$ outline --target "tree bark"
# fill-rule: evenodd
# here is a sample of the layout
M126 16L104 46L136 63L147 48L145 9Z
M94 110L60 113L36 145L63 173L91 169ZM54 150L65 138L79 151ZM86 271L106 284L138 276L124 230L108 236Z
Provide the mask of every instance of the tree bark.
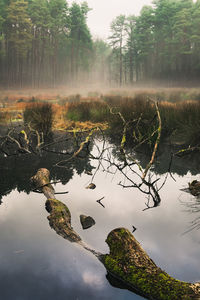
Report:
M103 255L102 260L104 265L109 273L148 299L163 300L171 299L175 300L188 299L200 299L200 283L193 284L176 280L163 271L152 261L132 234L126 228L119 228L112 231L107 237L106 241L110 249L110 254L107 255Z
M81 240L80 236L74 231L71 225L71 215L69 210L65 204L55 198L55 193L54 189L50 183L49 179L50 173L47 169L43 168L42 168L37 171L37 172L35 176L31 177L31 180L34 185L39 191L43 192L47 199L46 204L46 209L50 214L48 217L49 223L50 225L56 232L58 234L64 238L72 242L80 242Z

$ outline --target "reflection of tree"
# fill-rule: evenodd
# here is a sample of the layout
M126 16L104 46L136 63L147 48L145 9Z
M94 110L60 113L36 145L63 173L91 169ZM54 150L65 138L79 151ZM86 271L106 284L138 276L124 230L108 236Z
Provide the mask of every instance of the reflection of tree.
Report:
M200 155L196 152L191 153L183 156L172 155L181 147L174 146L169 143L161 141L157 153L156 158L152 167L154 172L161 175L167 173L169 170L169 164L172 157L173 156L172 163L170 167L170 172L176 174L183 176L189 172L193 175L196 175L200 173ZM136 150L134 153L137 159L140 163L144 169L150 158L151 153L151 149L149 145L144 145ZM119 141L113 137L110 139L110 143L119 146ZM127 152L133 153L131 145L127 144Z
M180 149L180 145L179 147L175 146L171 146L170 144L165 143L161 143L159 149L157 157L157 159L154 166L154 171L159 174L163 174L167 172L169 168L169 162L173 154L173 156L172 163L170 167L170 172L173 173L183 176L187 174L189 170L193 176L200 173L200 157L198 153L194 152L187 155L181 156L174 155L174 154L177 150L177 148Z
M163 186L163 182L159 188L157 185L159 178L154 177L151 171L156 155L160 141L162 124L159 110L158 103L152 101L155 108L155 115L152 119L157 119L156 126L152 126L152 131L150 134L141 136L141 133L139 129L139 125L142 119L142 116L131 121L127 121L123 115L120 111L113 107L109 107L111 114L119 117L123 126L122 134L120 137L120 143L116 150L114 146L114 148L110 145L106 145L105 137L102 143L102 147L101 151L99 147L96 143L96 149L98 149L94 152L98 153L96 156L92 154L91 157L98 160L99 164L97 170L101 167L104 171L117 173L117 171L121 173L124 179L124 183L120 182L118 184L124 188L137 188L149 198L146 204L147 208L146 209L158 206L161 200L159 194L159 189ZM152 138L154 141L150 158L144 168L142 166L135 155L135 149L151 140ZM128 135L129 137L129 131L132 126L136 126L136 129L134 131L132 143L134 145L131 152L127 150L126 146L127 140ZM153 206L150 204L151 200L153 200ZM104 163L108 164L105 168ZM137 128L137 134L135 133Z
M110 272L109 271L106 275L106 278L110 284L112 286L116 288L129 290L131 292L137 295L143 296L143 294L139 293L140 292L129 285L125 283L125 281L120 280L113 276L112 276Z
M21 191L30 192L30 187L27 183L27 178L30 178L39 168L44 167L50 170L54 181L59 180L63 183L67 183L73 176L75 169L78 174L84 172L89 173L93 168L90 164L90 159L97 160L98 164L92 180L96 173L100 169L113 174L119 173L123 176L123 180L118 184L124 188L136 188L147 196L147 209L153 207L158 206L161 200L159 195L159 191L162 187L166 180L169 172L175 172L182 175L191 170L193 174L199 172L199 168L200 164L197 164L195 154L182 157L173 156L172 161L172 153L177 152L170 145L160 141L161 135L161 122L158 104L151 101L152 103L152 116L154 124L152 131L149 129L148 134L142 133L142 115L132 121L127 121L120 111L115 108L110 108L111 115L118 117L123 129L118 135L115 142L113 134L107 139L101 129L95 127L90 130L80 131L73 129L61 134L55 133L48 139L43 139L43 135L34 130L30 126L23 128L21 126L13 128L1 128L0 145L0 158L1 170L4 175L0 180L1 195L5 195L15 188ZM165 181L161 182L157 174L166 174ZM134 132L131 142L130 130L134 128ZM97 143L99 137L101 142ZM96 134L98 130L98 137Z
M136 157L131 156L127 155L124 158L124 153L121 152L119 147L106 142L100 142L94 142L93 154L91 152L90 157L98 161L98 165L94 174L91 180L92 182L98 170L102 170L115 176L119 175L122 179L118 184L124 188L135 188L137 189L147 196L147 201L146 205L148 209L149 208L158 206L161 200L159 194L159 190L158 183L159 179L148 169L148 174L144 175L146 168L142 168L142 167ZM153 205L151 204L153 199Z
M51 176L52 180L56 181L58 180L65 184L73 177L75 171L79 174L93 170L90 164L89 158L83 154L82 157L76 157L76 159L69 160L66 165L66 168L60 168L56 167L57 163L70 155L73 150L73 139L68 138L64 140L63 135L59 140L57 139L48 144L48 147L43 148L38 154L31 153L16 155L10 155L6 157L2 154L0 157L1 172L2 176L0 178L0 195L2 196L7 194L13 190L17 188L18 191L24 191L28 193L32 190L28 180L39 168L45 167L51 171Z
M191 214L195 214L198 215L190 224L188 228L185 232L186 233L187 233L193 230L199 230L200 228L200 197L198 196L190 198L189 202L187 201L182 202L182 204L186 207L186 211Z

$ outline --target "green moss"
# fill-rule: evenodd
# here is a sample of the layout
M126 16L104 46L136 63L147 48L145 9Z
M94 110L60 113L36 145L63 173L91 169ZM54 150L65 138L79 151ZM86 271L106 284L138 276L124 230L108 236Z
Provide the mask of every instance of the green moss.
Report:
M75 232L71 226L71 214L68 208L65 204L60 201L56 199L48 199L46 202L46 207L47 211L51 214L48 217L48 218L50 225L58 234L72 242L77 242L81 240L80 236Z
M63 211L67 211L65 212L70 213L69 209L68 208L65 204L60 201L56 199L50 199L46 200L51 202L51 206L53 206L54 211L60 212Z
M139 248L139 244L130 233L127 229L118 229L110 233L106 241L110 248L110 254L103 257L103 262L108 272L109 272L122 281L138 291L140 293L148 298L152 299L167 300L180 300L193 299L194 295L194 292L191 288L189 283L182 282L173 278L163 271L157 267L149 258L144 261L144 265L140 265L141 259L139 263L135 262L134 259L138 260L136 255L134 258L134 249ZM141 252L141 258L144 253L145 252ZM150 262L146 262L149 259Z

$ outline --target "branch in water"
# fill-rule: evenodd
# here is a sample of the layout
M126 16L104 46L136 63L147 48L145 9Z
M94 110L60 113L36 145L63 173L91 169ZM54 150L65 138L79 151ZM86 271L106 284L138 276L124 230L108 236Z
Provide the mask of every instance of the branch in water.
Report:
M101 205L101 206L105 208L104 204L100 202L102 201L100 200L102 200L106 197L103 197L98 200L95 201Z

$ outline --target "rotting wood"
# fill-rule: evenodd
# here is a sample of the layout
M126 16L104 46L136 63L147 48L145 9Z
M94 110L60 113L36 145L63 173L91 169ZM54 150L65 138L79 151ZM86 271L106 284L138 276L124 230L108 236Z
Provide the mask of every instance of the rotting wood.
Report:
M45 206L46 206L46 210L51 214L48 217L49 223L50 225L56 232L58 234L64 238L72 242L77 242L81 241L81 239L79 235L74 231L71 225L71 214L67 206L63 203L55 198L55 192L53 187L50 183L49 176L50 178L50 171L44 168L40 168L37 172L31 179L31 180L35 187L43 192L47 199Z
M102 261L108 272L116 278L120 280L133 289L148 299L163 300L172 300L200 299L200 283L193 284L177 280L173 278L164 271L159 268L149 257L135 238L126 228L119 228L112 231L107 237L106 241L110 249L110 254L104 255L102 257Z

